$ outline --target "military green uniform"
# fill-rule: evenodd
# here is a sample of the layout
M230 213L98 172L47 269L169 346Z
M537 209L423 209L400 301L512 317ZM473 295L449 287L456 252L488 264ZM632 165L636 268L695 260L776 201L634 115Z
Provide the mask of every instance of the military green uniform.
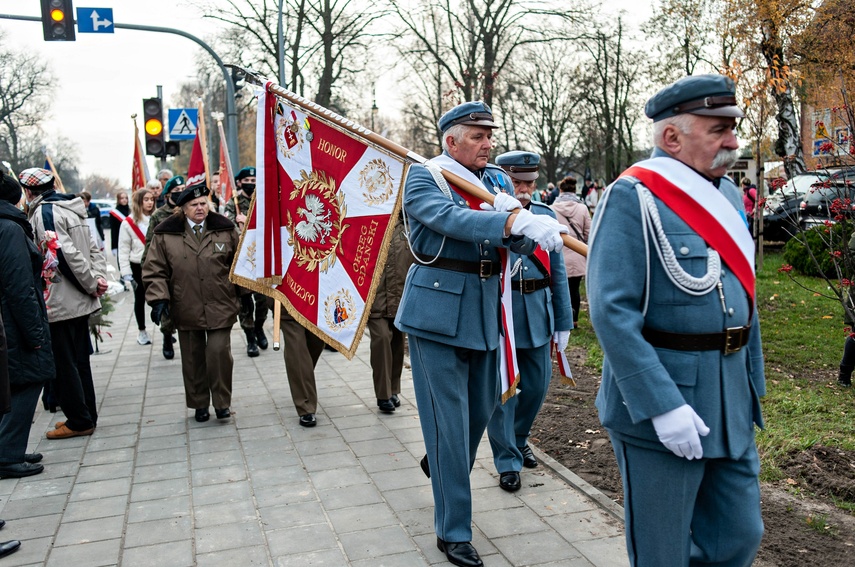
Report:
M167 203L154 211L151 215L146 235L146 242L145 247L141 261L141 265L144 265L149 249L151 241L154 236L154 230L156 226L172 215L177 208ZM160 327L161 332L165 335L171 335L175 333L175 327L171 315L167 313L162 316Z
M268 298L263 294L255 292L250 295L243 296L241 300L241 308L239 316L240 324L242 328L245 332L255 331L261 328L266 320L268 313ZM252 202L252 198L239 191L236 195L237 201L241 215L247 215ZM235 205L235 197L225 205L224 211L224 215L237 224L237 209ZM258 345L266 349L266 341Z

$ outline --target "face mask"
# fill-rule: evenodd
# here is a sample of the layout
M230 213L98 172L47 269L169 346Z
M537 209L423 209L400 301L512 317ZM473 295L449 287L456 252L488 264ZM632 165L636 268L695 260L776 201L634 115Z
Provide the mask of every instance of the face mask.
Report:
M241 188L244 193L248 195L252 195L255 189L256 185L257 184L251 183L246 183L241 185Z

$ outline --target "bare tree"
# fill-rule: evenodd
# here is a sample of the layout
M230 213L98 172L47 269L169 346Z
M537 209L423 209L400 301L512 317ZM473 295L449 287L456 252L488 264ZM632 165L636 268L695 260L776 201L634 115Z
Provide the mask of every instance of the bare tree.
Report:
M5 45L4 36L0 32L0 158L5 161L9 161L15 171L32 166L25 148L33 135L39 133L38 127L46 117L45 109L50 107L48 99L55 85L55 80L49 72L47 63L38 56L28 51L18 51Z
M581 91L582 100L592 119L593 133L601 146L605 178L609 182L637 158L634 141L634 129L639 116L638 111L642 105L640 94L644 84L642 79L646 66L643 52L630 50L625 43L623 21L619 17L614 30L598 29L582 44L589 57L580 72L580 80L584 87Z
M342 81L363 70L369 55L371 41L385 34L376 30L376 24L386 13L375 0L366 0L357 5L346 0L285 0L283 9L284 49L285 67L289 69L289 83L284 86L304 96L306 88L315 88L315 102L329 108L336 99L334 90ZM196 0L205 9L206 17L224 22L231 26L219 40L229 58L269 76L278 77L279 57L277 35L279 0Z
M546 1L494 0L426 0L415 6L395 0L388 0L400 21L402 29L398 48L405 60L411 67L421 86L429 86L432 97L426 113L433 118L449 103L465 100L484 100L488 105L492 103L498 79L513 59L517 50L526 44L545 43L571 36L570 30L573 24L580 22L587 8L579 7L570 9Z
M567 170L572 160L579 137L579 106L581 102L580 90L576 84L573 62L575 58L567 42L547 45L532 45L525 48L508 81L508 85L504 92L497 93L497 105L501 107L504 119L504 129L498 134L507 150L530 149L541 155L543 176L547 182L557 182L560 175Z

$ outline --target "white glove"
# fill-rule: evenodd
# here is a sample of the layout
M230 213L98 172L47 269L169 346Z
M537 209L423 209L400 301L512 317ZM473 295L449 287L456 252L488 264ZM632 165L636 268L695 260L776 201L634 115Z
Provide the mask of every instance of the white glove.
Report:
M659 439L665 447L679 457L684 457L689 460L702 458L703 451L699 436L705 436L709 434L710 430L699 416L687 403L677 408L652 418L653 425Z
M520 201L509 195L506 193L500 192L495 195L493 204L491 205L485 202L480 204L480 209L487 211L508 212L517 209L522 209L522 205Z
M533 240L545 250L558 252L563 249L563 242L561 238L562 228L566 231L566 227L564 227L554 219L546 215L535 215L524 209L521 209L511 228L511 235L523 235Z
M558 349L562 351L566 350L571 332L572 331L566 330L562 331L555 331L553 335L553 342L557 344Z

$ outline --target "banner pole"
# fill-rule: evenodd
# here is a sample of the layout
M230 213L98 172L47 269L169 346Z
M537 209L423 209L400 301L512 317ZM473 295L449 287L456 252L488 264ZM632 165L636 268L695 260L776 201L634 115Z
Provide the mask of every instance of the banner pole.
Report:
M281 330L280 326L281 318L281 309L282 305L280 301L274 299L273 333L273 350L277 352L280 348L280 336Z
M366 128L282 87L274 82L265 79L246 69L231 64L225 67L233 67L246 75L246 80L256 85L263 87L269 84L269 91L297 106L307 112L334 123L341 128L378 146L397 156L419 164L425 164L428 159ZM449 171L442 169L442 175L447 181L466 193L490 204L493 204L494 196L490 192L469 182ZM588 248L586 244L566 234L561 234L564 246L586 257Z

